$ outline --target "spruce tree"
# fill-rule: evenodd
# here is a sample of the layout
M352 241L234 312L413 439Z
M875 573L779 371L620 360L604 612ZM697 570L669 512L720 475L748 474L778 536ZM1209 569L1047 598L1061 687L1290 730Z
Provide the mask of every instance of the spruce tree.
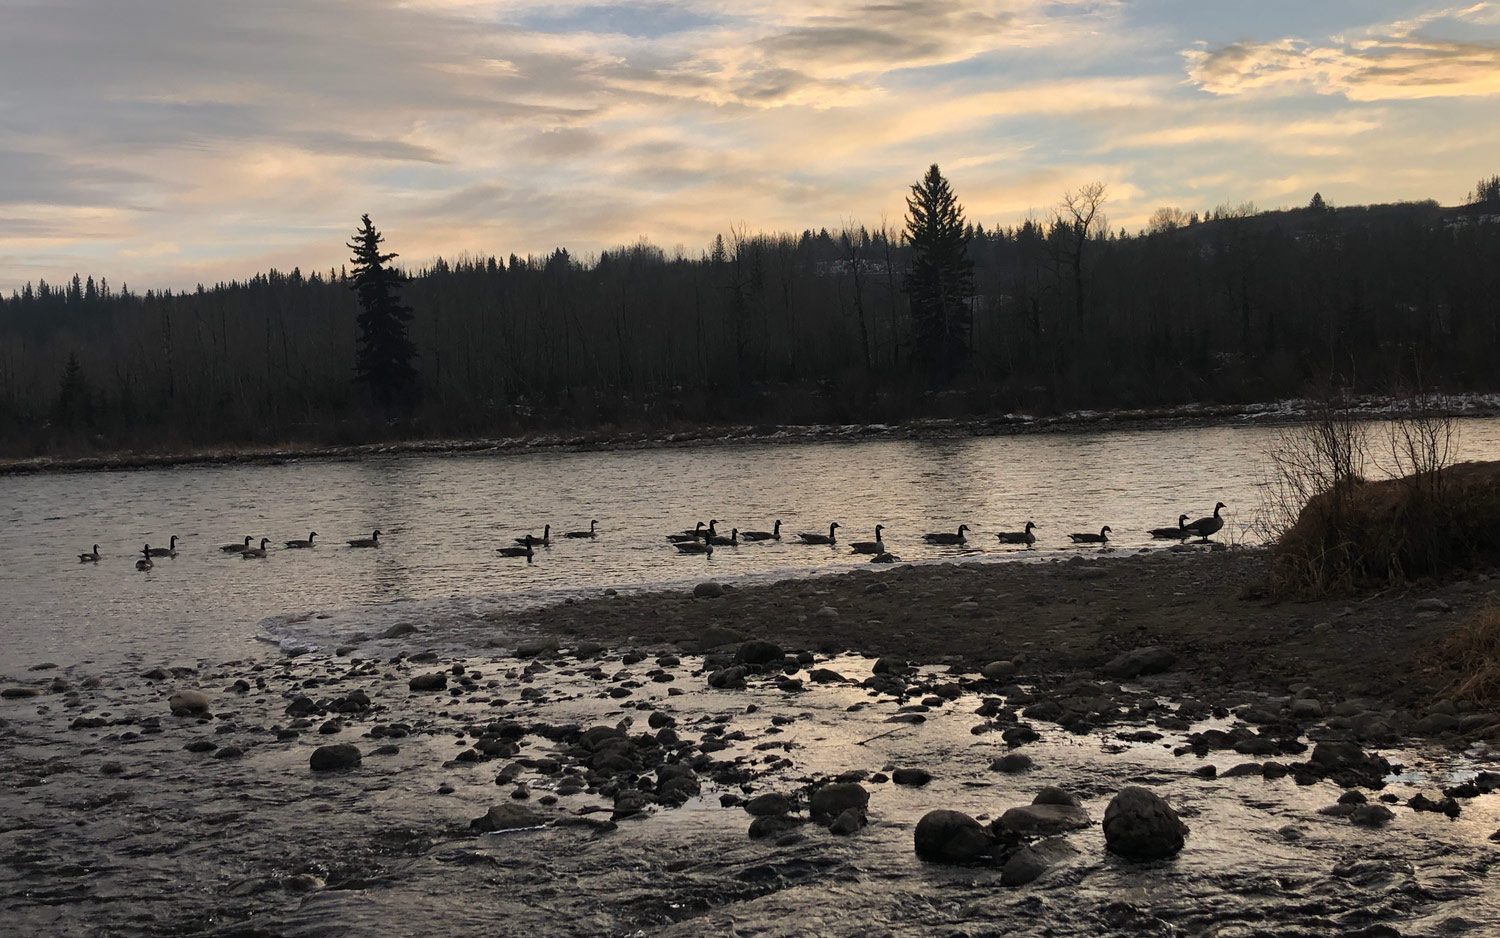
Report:
M351 286L357 293L361 311L357 319L359 331L354 381L366 384L376 402L384 408L411 407L418 399L417 373L413 364L417 352L407 333L407 324L412 316L412 310L400 302L399 292L408 277L387 263L399 255L395 253L382 253L380 247L383 237L373 226L368 214L363 214L361 228L347 245L354 253Z
M911 187L912 194L907 198L906 234L913 251L904 286L909 298L913 323L915 358L935 380L945 380L961 368L968 354L972 329L973 263L967 252L971 235L964 221L963 210L935 163L923 179Z

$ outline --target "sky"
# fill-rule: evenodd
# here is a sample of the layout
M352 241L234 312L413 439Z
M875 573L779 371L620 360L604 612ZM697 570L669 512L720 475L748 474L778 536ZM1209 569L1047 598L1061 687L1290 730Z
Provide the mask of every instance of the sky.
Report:
M1158 206L1195 211L1250 202L1263 209L1305 204L1316 190L1332 205L1422 199L1461 203L1479 179L1500 173L1500 0L1451 4L1358 0L929 0L570 3L448 0L0 0L0 292L40 279L59 284L77 272L143 291L247 278L268 268L326 270L343 262L361 214L368 212L404 265L423 266L436 257L544 254L561 245L580 257L643 239L696 257L717 235L902 223L909 186L935 161L973 220L990 226L1048 217L1064 194L1096 181L1107 185L1109 225L1137 231Z

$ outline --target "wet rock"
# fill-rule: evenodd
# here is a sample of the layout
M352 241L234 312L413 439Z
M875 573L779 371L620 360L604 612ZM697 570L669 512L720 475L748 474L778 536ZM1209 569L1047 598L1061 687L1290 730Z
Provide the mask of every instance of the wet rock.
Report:
M1264 770L1262 763L1250 762L1238 764L1219 774L1219 778L1234 778L1248 776L1263 776Z
M1291 705L1291 712L1293 717L1300 720L1321 719L1324 715L1324 709L1320 701L1310 698L1300 698L1293 701Z
M397 638L416 633L419 631L417 627L410 623L399 623L390 627L380 634L380 638L385 639L390 639Z
M1017 837L1050 836L1089 826L1093 822L1077 797L1050 785L1037 794L1032 804L1008 809L992 823L992 831L998 837L1010 836Z
M1419 793L1408 800L1407 804L1415 811L1422 812L1441 813L1451 818L1457 818L1461 812L1461 806L1451 797L1444 797L1440 799L1432 799L1427 797L1425 793Z
M696 598L719 598L723 596L725 592L724 586L718 582L712 581L704 581L695 585L691 594Z
M605 646L601 643L596 641L582 641L574 648L573 653L577 658L591 658L595 657L605 650Z
M218 748L216 743L209 740L196 740L187 744L183 747L185 751L196 753L211 752Z
M931 781L933 777L930 772L920 768L903 768L894 770L892 774L892 779L895 784L916 787L924 786Z
M531 658L558 651L559 643L556 637L546 636L526 640L519 643L514 652L515 656L521 658Z
M740 688L744 686L746 677L749 672L744 666L737 665L720 669L710 672L707 680L708 686L713 688L728 689Z
M849 808L867 809L870 794L863 786L856 782L836 783L823 785L812 794L810 804L812 814L815 820L826 822L830 821Z
M1165 647L1157 646L1149 646L1119 655L1105 666L1104 671L1108 676L1121 680L1128 680L1138 677L1160 673L1170 670L1176 663L1175 654Z
M408 683L409 689L416 692L433 691L440 691L446 689L448 676L446 672L434 672L412 677Z
M526 806L512 802L494 806L485 814L470 821L470 828L481 833L538 827L544 823L544 818L534 810Z
M1077 855L1079 851L1061 837L1053 837L1031 844L1016 852L1006 863L1002 870L1002 884L1006 886L1019 886L1032 882L1053 866Z
M772 792L759 795L751 799L743 805L748 814L758 817L790 813L795 807L793 799L781 793Z
M872 674L880 674L901 675L910 670L908 663L904 659L886 656L877 659L872 668Z
M319 772L358 767L361 763L361 754L358 748L351 744L337 744L317 748L310 756L309 763L312 771Z
M975 819L961 812L941 809L929 812L920 819L914 832L914 845L917 856L924 860L943 863L969 863L978 861L989 853L993 846L993 840L987 830Z
M647 812L650 808L652 803L650 797L643 792L635 790L627 790L616 795L611 820L617 821L621 819L641 815Z
M1012 774L1026 771L1034 765L1033 760L1028 755L1017 753L1011 753L993 761L990 766L991 770Z
M1395 818L1395 814L1382 804L1367 804L1356 807L1349 817L1354 825L1371 828L1378 828L1383 827Z
M173 715L180 716L206 713L210 705L209 698L203 692L196 690L180 690L172 695L168 701L168 705Z
M793 831L806 821L786 814L777 814L758 817L751 823L748 833L750 839L758 840L770 837L780 837Z
M824 605L816 611L815 616L817 619L825 621L836 621L839 617L838 610L833 607Z
M698 636L698 645L701 650L705 651L727 645L741 643L747 638L744 633L736 630L718 626L711 626L704 629Z
M737 653L737 660L745 664L754 665L766 664L781 660L784 656L784 652L780 646L773 642L761 640L751 640L742 644Z
M1119 792L1111 801L1106 810L1103 826L1108 850L1129 860L1142 861L1161 859L1175 855L1182 849L1188 828L1173 809L1160 797L1145 788L1129 787Z
M839 672L826 668L818 668L813 670L809 674L809 679L816 683L841 683L847 679Z
M1390 763L1382 757L1365 753L1357 744L1338 741L1324 741L1316 744L1309 760L1308 767L1311 771L1344 787L1363 787L1377 789L1384 787L1384 777L1391 773Z
M1216 767L1211 764L1206 764L1198 767L1192 770L1191 774L1196 777L1211 780L1217 778L1218 774Z
M1040 737L1033 727L1026 724L1018 724L1008 728L1002 732L1002 738L1008 745L1015 747L1036 741Z
M231 745L220 748L214 753L213 758L220 759L229 759L242 757L245 751L240 747L235 745Z
M831 834L847 836L857 832L868 824L865 810L851 807L840 813L828 827Z
M981 674L985 679L998 682L1012 679L1018 670L1011 661L1005 660L991 661L982 668Z

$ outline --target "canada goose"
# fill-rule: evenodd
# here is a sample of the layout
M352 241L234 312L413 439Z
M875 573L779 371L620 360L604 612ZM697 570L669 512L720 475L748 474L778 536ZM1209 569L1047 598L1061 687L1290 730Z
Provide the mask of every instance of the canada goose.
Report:
M678 551L687 554L700 554L711 555L713 551L713 544L706 540L693 540L689 541L675 543L674 545Z
M1220 514L1221 509L1227 507L1223 502L1217 502L1212 516L1199 519L1185 527L1190 536L1199 536L1204 542L1211 535L1219 531L1223 525L1223 520Z
M521 540L524 546L520 547L507 547L497 548L497 552L502 556L511 557L525 557L530 561L534 555L533 546L533 537L529 534L524 536Z
M996 535L1000 542L1004 544L1023 544L1029 547L1035 544L1036 538L1032 530L1037 526L1031 521L1027 521L1023 531L1001 532Z
M703 535L704 523L699 521L693 531L685 531L679 534L670 534L666 535L667 539L675 543L683 543L697 540Z
M238 553L249 548L252 540L252 536L246 535L242 544L230 544L221 546L220 550L227 553Z
M1098 534L1086 533L1075 533L1067 535L1075 543L1106 543L1108 540L1108 534L1111 533L1111 528L1105 525Z
M965 533L968 529L966 524L961 524L956 533L930 533L923 535L924 541L934 544L947 545L963 544L966 540Z
M832 545L836 544L836 529L840 526L836 521L830 525L828 536L816 533L800 533L798 536L804 543L821 545L823 544Z
M1149 532L1153 538L1164 539L1184 539L1191 536L1192 532L1188 530L1185 523L1189 515L1180 514L1177 527L1164 527L1153 529Z
M241 557L248 559L257 558L262 559L267 557L267 552L266 547L269 542L269 538L262 538L258 548L247 548L241 552Z
M176 554L175 545L176 540L178 539L176 535L172 535L170 539L170 546L167 548L154 548L150 549L150 556L155 557L171 557L175 558Z
M589 531L573 531L565 533L565 537L574 539L587 538L591 539L597 536L596 530L597 520L591 520Z
M739 534L738 530L732 528L731 536L727 538L720 535L716 535L707 539L708 543L715 546L738 546L739 542Z
M348 542L349 547L354 548L375 548L379 547L379 537L381 533L378 529L373 532L372 537L367 539L363 538L350 540Z
M741 532L740 536L744 540L748 541L781 540L780 530L781 522L778 518L774 523L772 532L759 531Z
M91 552L82 553L78 555L80 562L97 562L100 560L99 549L99 545L94 544L92 548Z
M543 546L550 546L550 523L544 526L544 533L540 539L534 538L529 534L522 537L515 538L515 543L520 544L529 542Z
M870 554L877 555L885 553L882 537L883 525L877 524L875 528L875 540L868 542L854 542L850 544L851 552L858 554Z
M136 569L142 571L148 571L152 569L154 564L151 558L151 550L148 544L143 547L143 557L135 562Z
M285 543L286 548L293 549L306 548L310 548L314 547L314 540L317 536L317 532L311 532L306 540L290 540Z

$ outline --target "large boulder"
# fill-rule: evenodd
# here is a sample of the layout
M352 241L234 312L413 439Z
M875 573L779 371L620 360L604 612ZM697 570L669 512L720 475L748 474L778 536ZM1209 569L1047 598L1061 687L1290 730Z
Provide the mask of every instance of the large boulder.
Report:
M440 691L447 688L447 672L434 672L411 677L408 682L409 690L417 692L428 691Z
M742 644L738 651L738 660L744 664L755 665L766 664L781 660L784 655L782 648L773 642L761 640L751 640Z
M811 795L810 806L814 819L824 823L829 823L849 808L866 809L869 799L869 792L856 782L826 784Z
M168 705L173 715L180 716L206 713L210 705L209 697L201 691L188 689L176 692L168 699Z
M1031 805L1010 808L992 823L992 830L998 838L1008 835L1016 837L1050 836L1089 826L1093 822L1077 797L1053 786L1048 786L1038 793Z
M916 854L921 859L943 863L968 863L978 861L989 853L994 842L987 830L975 819L961 812L950 810L934 810L923 816L915 828L914 841Z
M1078 850L1061 837L1053 837L1031 844L1016 852L1006 863L1002 870L1002 884L1006 886L1018 886L1033 882L1049 868L1078 854Z
M1138 649L1119 655L1108 663L1103 670L1108 676L1121 680L1126 680L1142 676L1160 673L1170 670L1176 663L1175 654L1168 649L1158 645Z
M1392 770L1389 762L1382 757L1365 752L1355 743L1340 741L1323 741L1317 743L1309 759L1308 766L1316 773L1344 787L1358 786L1378 789L1384 787L1384 779Z
M513 802L493 806L485 815L470 820L470 828L479 832L490 832L537 827L544 823L543 817L532 809Z
M1173 856L1181 850L1189 830L1176 813L1163 799L1145 788L1127 787L1118 793L1107 807L1103 823L1107 850L1132 861L1149 861Z
M319 747L311 754L309 762L312 771L319 772L358 767L363 760L359 749L353 744L337 744Z

